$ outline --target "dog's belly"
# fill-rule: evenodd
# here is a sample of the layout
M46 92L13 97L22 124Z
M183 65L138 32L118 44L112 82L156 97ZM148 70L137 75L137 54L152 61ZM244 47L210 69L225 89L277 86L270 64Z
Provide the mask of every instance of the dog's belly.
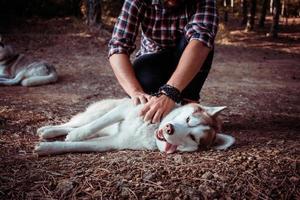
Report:
M145 150L153 150L157 149L157 146L155 140L154 134L157 128L158 128L158 124L148 124L139 119L138 119L134 121L124 121L107 127L98 132L98 135L101 137L106 136L110 136L108 135L115 137L117 142L120 149Z
M126 148L130 149L139 150L153 150L157 149L157 145L156 144L154 135L157 128L158 128L158 124L153 124L145 123L141 118L140 120L139 118L134 121L129 120L125 120L120 126L120 140L125 147L126 144Z
M159 125L151 124L146 125L144 122L140 125L138 125L133 123L127 124L122 123L118 123L107 127L97 132L97 136L92 140L96 140L100 139L101 141L101 137L111 136L114 138L114 142L116 142L119 149L143 150L153 150L157 149L157 147L154 136L155 131Z

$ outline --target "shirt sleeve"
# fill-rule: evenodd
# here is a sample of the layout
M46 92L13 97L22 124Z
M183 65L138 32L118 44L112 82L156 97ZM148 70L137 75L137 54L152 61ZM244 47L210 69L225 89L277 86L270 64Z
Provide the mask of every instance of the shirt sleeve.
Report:
M214 44L214 40L217 32L218 26L218 13L217 11L216 0L202 0L204 1L197 0L196 6L196 10L195 14L193 14L189 22L185 27L185 29L184 27L185 35L188 41L195 40L193 39L198 40L204 43L207 47L212 48Z
M125 0L120 14L114 27L114 28L111 40L109 42L108 46L109 50L108 57L113 56L111 55L116 54L125 53L129 55L136 49L135 42L141 19L140 20L143 7L143 4L141 0Z

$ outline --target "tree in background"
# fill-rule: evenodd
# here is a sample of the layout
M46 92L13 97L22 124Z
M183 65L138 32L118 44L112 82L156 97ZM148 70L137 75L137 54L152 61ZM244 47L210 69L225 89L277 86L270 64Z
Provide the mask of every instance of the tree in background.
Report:
M255 19L256 11L256 7L257 1L255 0L250 0L250 8L247 19L246 31L252 31L254 28Z
M13 24L17 21L35 16L46 18L69 16L75 16L81 18L83 17L86 23L90 26L96 26L100 25L104 22L112 22L113 18L117 17L121 9L124 0L32 0L28 1L12 0L0 0L0 29L5 26L9 26ZM287 19L291 17L299 17L300 13L300 0L259 0L261 1L253 0L221 0L217 2L221 9L220 10L221 16L224 16L224 22L226 23L229 19L230 14L239 14L242 26L248 31L254 30L255 22L255 14L259 14L258 23L259 27L264 27L267 15L272 14L273 18L272 26L268 35L274 37L278 36L280 14ZM256 7L260 8L258 13L256 13ZM281 10L281 2L283 6Z
M224 14L224 22L226 23L228 22L229 12L231 10L232 13L234 6L234 0L223 0ZM230 8L229 7L230 4Z
M228 13L229 11L228 6L229 0L223 0L224 12L224 22L227 23L228 21Z
M265 24L265 20L267 12L267 11L269 0L263 0L262 4L261 13L259 20L259 27L262 28L263 28Z
M243 26L247 24L248 14L248 0L241 0L241 11L242 15L241 13L242 17L241 26Z
M281 4L280 0L273 0L273 19L270 32L268 35L273 38L277 38L278 37L279 25L279 20L281 8Z
M273 14L273 4L274 6L273 0L270 0L270 13Z
M102 22L101 17L102 19L102 13L101 4L100 0L82 0L80 8L81 10L81 12L86 22L89 26L97 26L101 24Z

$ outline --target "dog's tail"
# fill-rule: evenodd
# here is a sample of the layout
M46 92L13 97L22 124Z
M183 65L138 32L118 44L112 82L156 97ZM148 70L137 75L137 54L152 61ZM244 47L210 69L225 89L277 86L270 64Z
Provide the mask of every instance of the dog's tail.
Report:
M213 147L214 149L219 150L224 150L228 148L234 144L235 142L235 138L229 135L224 134L220 133L219 132L216 136L215 145Z

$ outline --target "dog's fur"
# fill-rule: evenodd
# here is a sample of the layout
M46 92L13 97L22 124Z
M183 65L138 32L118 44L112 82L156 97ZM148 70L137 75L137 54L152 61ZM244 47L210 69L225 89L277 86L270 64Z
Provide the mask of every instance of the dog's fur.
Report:
M212 146L216 149L225 149L231 146L235 140L232 136L217 133L220 129L221 123L217 115L226 107L205 107L195 103L191 103L183 106L179 106L174 109L163 119L161 123L153 124L145 122L138 114L143 105L135 106L130 99L110 99L97 102L88 107L86 111L75 116L67 123L60 125L43 127L37 130L38 135L42 141L35 147L35 152L40 155L60 154L70 152L99 152L113 150L129 149L136 150L153 150L158 149L163 152L170 153L177 151L196 151L200 147L207 147ZM59 141L49 142L48 140L60 136L66 136L65 141Z
M42 85L50 83L56 82L58 78L55 68L51 65L44 61L34 61L34 62L27 57L22 54L16 53L10 45L6 45L2 42L0 37L0 85L15 85L20 84L24 86L33 86Z

